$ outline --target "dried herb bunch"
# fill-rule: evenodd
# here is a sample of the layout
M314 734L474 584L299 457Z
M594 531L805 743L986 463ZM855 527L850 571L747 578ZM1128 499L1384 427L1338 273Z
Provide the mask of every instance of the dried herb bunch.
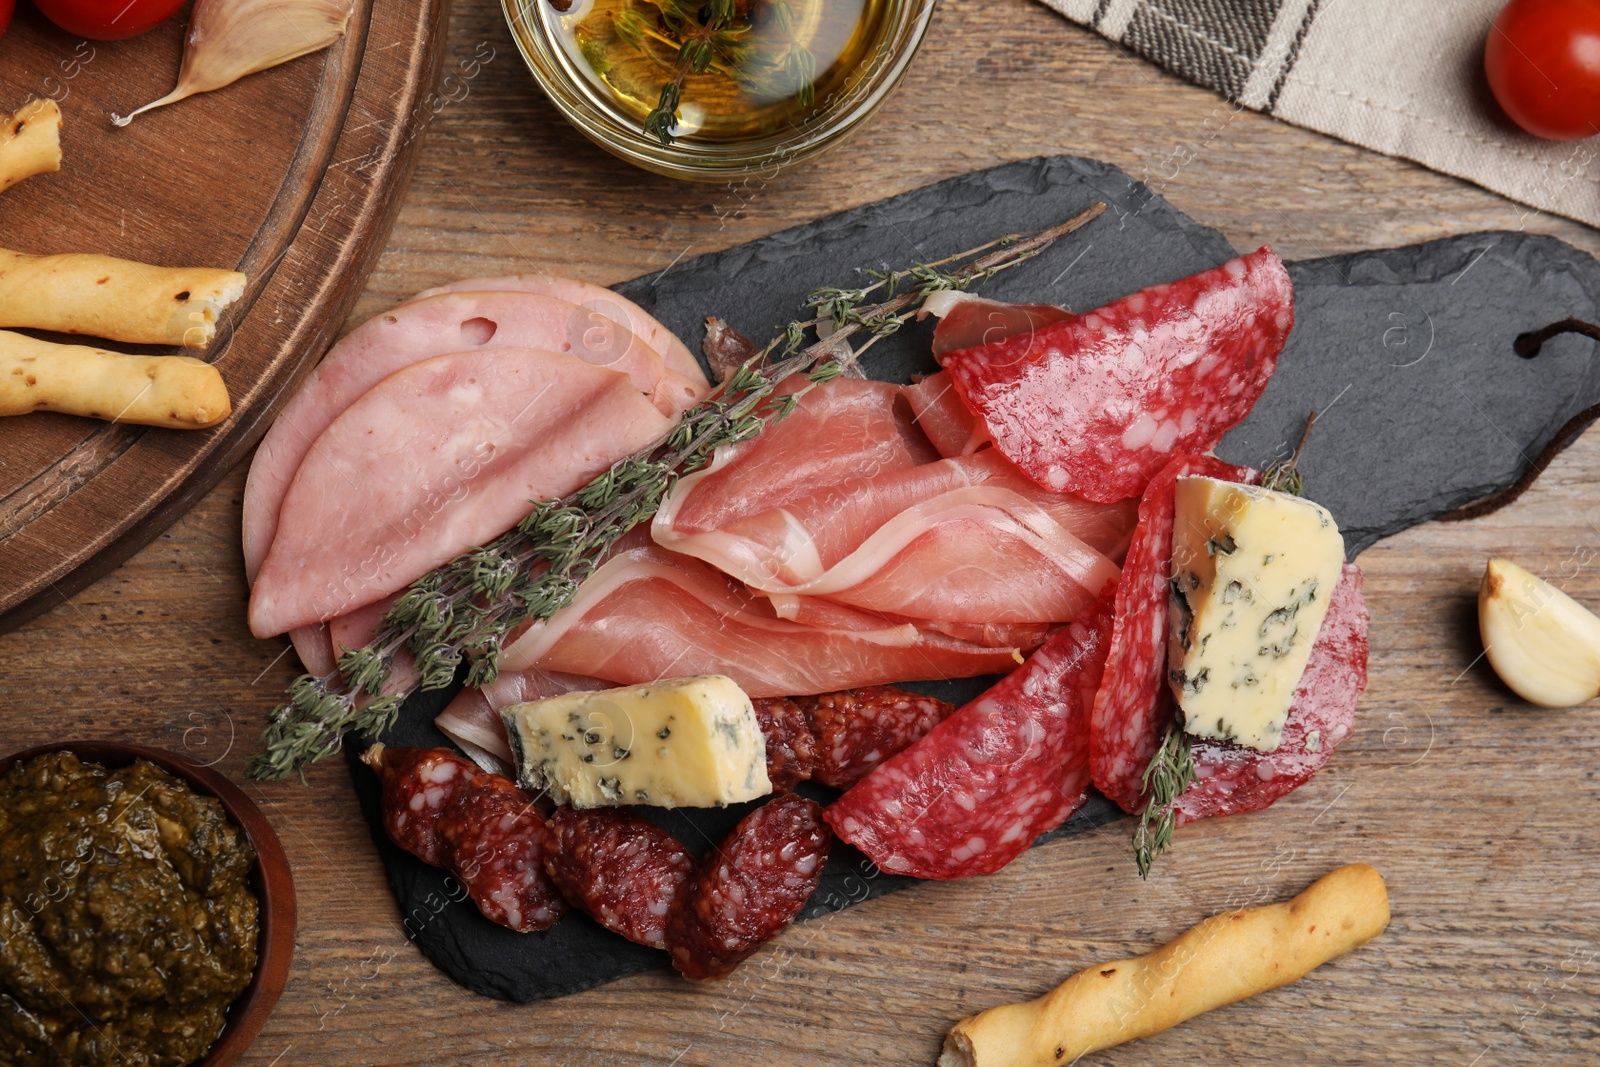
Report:
M291 684L286 699L273 712L247 773L258 780L283 778L336 751L349 730L377 737L391 726L407 693L381 695L398 650L409 649L421 674L420 689L446 688L465 663L467 684L480 686L494 680L505 641L521 624L547 620L568 603L622 535L651 518L679 478L709 463L716 448L757 437L772 423L789 415L807 391L840 375L878 340L896 332L931 293L969 286L1028 259L1104 211L1103 202L1060 225L1028 237L1012 235L950 258L893 272L868 272L876 281L860 289L819 289L809 301L817 316L793 323L683 416L671 434L657 446L623 460L567 498L537 503L517 526L488 545L469 551L413 583L390 609L368 647L343 652L336 671L322 677L302 675ZM808 342L808 333L825 324L833 329L826 339ZM780 394L779 384L798 374L806 380ZM857 334L866 340L851 350Z

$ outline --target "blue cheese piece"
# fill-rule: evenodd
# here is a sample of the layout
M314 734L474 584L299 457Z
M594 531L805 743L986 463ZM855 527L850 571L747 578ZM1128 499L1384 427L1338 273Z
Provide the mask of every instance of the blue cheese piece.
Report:
M593 692L576 692L506 707L502 711L523 788L548 795L555 803L581 808L634 804L667 807L712 807L755 799L773 791L766 769L765 741L749 697L730 677L710 675Z
M1190 735L1232 742L1268 753L1276 750L1296 690L1340 575L1345 553L1342 537L1330 514L1318 504L1284 493L1202 477L1177 479L1169 626L1169 681Z

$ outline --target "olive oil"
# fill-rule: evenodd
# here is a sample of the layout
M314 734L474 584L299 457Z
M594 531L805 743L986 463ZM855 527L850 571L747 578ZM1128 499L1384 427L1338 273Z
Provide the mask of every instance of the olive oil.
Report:
M892 23L888 8L899 0L646 0L577 0L563 13L546 0L534 0L551 38L559 42L567 59L615 113L665 143L728 143L767 137L800 127L853 85L853 75L880 44Z

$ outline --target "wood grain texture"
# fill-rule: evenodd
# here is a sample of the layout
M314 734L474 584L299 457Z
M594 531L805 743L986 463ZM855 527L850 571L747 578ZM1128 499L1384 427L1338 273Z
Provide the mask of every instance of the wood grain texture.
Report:
M444 0L357 0L346 36L331 48L114 128L106 117L165 94L176 74L184 26L179 18L132 42L77 42L28 8L0 42L0 111L42 94L58 99L64 115L62 171L23 182L0 199L0 228L5 246L33 253L92 251L160 265L205 265L241 270L251 278L245 296L226 313L214 343L201 355L220 368L232 396L234 416L214 430L177 433L42 413L0 421L0 628L17 625L122 561L193 504L259 440L277 406L337 334L389 229L420 144L418 115L437 74L445 11Z
M1362 555L1373 614L1371 683L1352 738L1317 780L1265 813L1187 826L1148 884L1133 874L1125 822L1029 853L996 877L920 887L795 928L724 984L700 986L652 973L557 1002L515 1007L475 998L444 981L407 942L341 764L316 767L307 785L246 786L278 825L300 886L300 946L286 997L245 1064L700 1067L931 1063L948 1025L1001 1000L1035 996L1088 963L1142 953L1223 907L1288 897L1336 865L1365 860L1387 876L1396 918L1386 935L1296 984L1092 1059L1095 1064L1585 1064L1600 1061L1600 901L1592 859L1600 848L1595 708L1541 712L1517 702L1479 659L1473 599L1486 554L1506 554L1600 607L1600 431L1590 431L1514 507L1482 521L1416 528ZM1467 230L1526 226L1599 251L1600 235L1441 176L1225 106L1023 0L946 0L901 93L849 147L766 188L686 188L622 167L561 124L533 89L489 0L458 0L436 115L396 228L354 312L359 319L427 285L466 275L551 268L610 283L816 216L1004 160L1063 150L1095 156L1147 177L1175 204L1245 247L1269 241L1288 258L1404 243ZM236 469L191 512L122 567L0 642L1 749L67 736L109 737L191 751L239 778L262 717L295 671L285 642L249 638L237 531L244 471Z

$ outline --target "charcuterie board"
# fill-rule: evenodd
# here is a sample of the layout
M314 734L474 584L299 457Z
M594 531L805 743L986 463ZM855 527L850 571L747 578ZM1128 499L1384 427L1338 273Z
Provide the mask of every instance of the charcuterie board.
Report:
M1588 339L1560 337L1529 361L1512 351L1517 335L1563 317L1593 318L1600 295L1600 269L1591 258L1553 239L1489 232L1390 250L1291 264L1297 321L1277 375L1249 418L1225 439L1218 452L1227 460L1263 466L1288 455L1313 409L1323 416L1300 464L1310 494L1342 516L1351 555L1383 537L1461 506L1514 482L1571 417L1600 398L1600 368ZM1077 235L990 284L984 293L1013 301L1059 302L1084 311L1144 286L1173 280L1225 261L1235 252L1221 235L1195 223L1117 169L1088 160L1058 157L1013 164L932 186L692 261L619 288L692 343L706 314L718 314L752 337L766 338L797 314L808 292L819 285L857 285L857 271L930 261L1003 233L1044 228L1103 200L1111 209ZM663 954L622 941L574 914L541 934L511 934L480 917L445 873L402 854L378 828L375 834L409 934L439 967L467 988L506 1000L556 997L665 963ZM836 850L806 914L815 915L880 895L910 881L882 874L850 849ZM881 345L865 364L868 374L897 382L932 369L927 328L913 324ZM385 740L401 746L443 743L432 722L448 694L426 694L410 702ZM664 823L684 842L716 841L744 812L732 809L667 813ZM1116 815L1110 803L1095 799L1044 841L1104 823ZM965 700L986 684L975 679L912 686L951 700ZM355 780L368 821L378 827L378 791L373 776L358 767ZM1428 399L1457 394L1468 402L1445 409Z
M205 357L219 368L232 396L233 416L212 430L177 432L38 413L0 421L0 628L14 626L91 581L157 535L243 457L268 426L279 401L310 369L342 326L393 220L433 104L428 95L437 77L445 4L355 0L347 35L333 47L149 114L119 130L108 119L167 93L177 76L184 32L182 16L132 41L83 42L57 29L26 4L0 42L0 111L46 95L64 112L62 169L19 184L0 197L0 245L27 253L96 252L159 265L200 265L237 269L251 279L243 297L228 310Z

